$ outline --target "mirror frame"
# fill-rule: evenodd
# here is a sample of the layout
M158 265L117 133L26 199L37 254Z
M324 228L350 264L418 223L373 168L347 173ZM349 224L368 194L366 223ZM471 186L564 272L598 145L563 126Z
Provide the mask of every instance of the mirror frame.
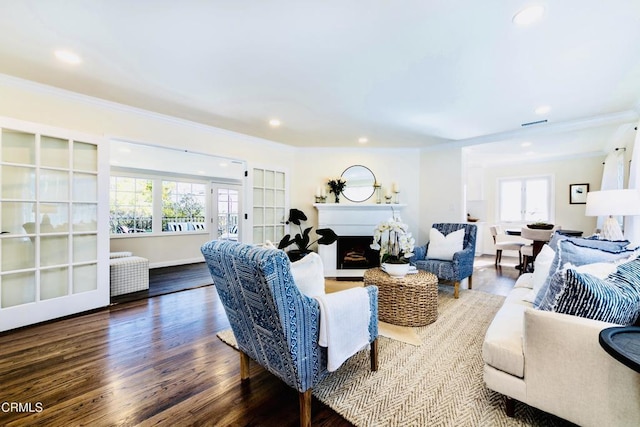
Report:
M344 170L341 176L346 182L346 186L342 193L347 200L358 203L363 202L371 198L375 192L375 188L376 178L373 172L367 167L363 165L352 165ZM350 185L350 181L346 175L351 170L361 170L360 173L364 174L368 172L371 178L371 182L369 185L369 179L364 180L365 185Z

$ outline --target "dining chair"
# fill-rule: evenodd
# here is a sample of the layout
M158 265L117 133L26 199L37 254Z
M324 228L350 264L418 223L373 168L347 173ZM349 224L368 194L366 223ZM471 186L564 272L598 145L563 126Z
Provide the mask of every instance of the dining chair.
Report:
M512 236L508 236L500 225L490 226L490 230L494 243L494 247L496 254L494 263L496 267L500 265L503 250L517 251L519 259L518 265L522 265L522 259L521 248L526 244L522 239L518 240Z

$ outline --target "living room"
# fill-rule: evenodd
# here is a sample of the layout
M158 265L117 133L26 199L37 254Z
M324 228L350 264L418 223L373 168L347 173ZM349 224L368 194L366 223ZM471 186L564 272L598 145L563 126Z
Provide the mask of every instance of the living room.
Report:
M639 55L635 46L640 36L634 17L639 7L631 1L615 9L592 2L558 6L545 3L550 18L566 22L569 28L545 27L544 44L521 28L513 29L512 16L520 8L496 2L485 9L468 3L466 11L438 2L425 6L415 2L406 9L378 4L370 20L362 17L363 36L352 26L368 7L332 4L340 13L320 7L322 19L311 19L309 11L292 11L288 18L249 4L234 11L222 6L216 24L233 43L232 53L220 60L224 70L195 90L190 84L202 64L185 65L180 73L156 57L147 64L158 73L140 67L132 58L145 56L133 29L138 23L160 39L147 17L171 18L173 6L162 10L129 10L120 18L118 7L89 8L86 28L72 30L79 17L62 17L65 6L36 4L8 9L2 22L15 31L15 40L0 42L0 116L3 128L24 126L44 132L78 134L97 141L103 153L116 141L238 161L246 172L232 179L244 191L239 240L248 243L264 243L254 235L253 172L258 167L286 174L286 208L299 208L308 215L308 226L318 226L318 213L314 206L316 190L354 164L369 167L384 192L398 186L403 218L419 245L427 242L432 224L439 222L466 222L467 213L479 220L478 254L494 255L489 226L498 222L498 180L505 177L550 176L553 181L550 222L590 235L598 226L597 217L585 216L585 204L571 202L570 185L588 184L590 192L600 189L606 155L621 150L627 179L640 112ZM203 261L200 248L214 233L186 233L120 236L99 234L100 290L108 289L108 252L130 252L147 259L153 268ZM257 34L267 34L271 25L259 24L261 12L291 31L292 22L305 22L299 46L285 30L274 35L278 46L295 45L286 54L267 47L255 33L243 41L235 31L253 21ZM219 40L214 32L195 41L174 32L163 43L180 40L180 60L222 54L223 49L202 55L201 39ZM82 47L97 33L116 38L129 35L135 48L132 57L120 58L108 40L99 48ZM52 61L48 38L84 53L84 64L74 68ZM491 28L497 28L498 17L508 23L499 27L509 36L488 29L473 18L477 15L494 15ZM119 168L107 154L99 159L107 177ZM245 73L248 79L224 92L225 78ZM203 5L191 4L183 8L205 29L216 26L200 22L195 12ZM364 62L352 66L325 67L324 61L349 64L353 55ZM221 178L214 165L203 174L205 181ZM503 55L494 55L499 39L506 39ZM544 102L553 107L540 115L533 110ZM238 52L257 58L238 65ZM25 52L45 58L38 62L18 50L28 44ZM267 123L273 115L283 120L279 127ZM554 34L563 44L551 52ZM305 43L319 48L307 57ZM487 37L475 45L471 42L480 32ZM284 69L291 70L290 77L275 78ZM328 20L337 28L320 32ZM101 293L102 308L108 304L108 295ZM457 29L449 40L444 40L449 28ZM102 226L109 220L103 209L100 219ZM420 39L403 50L400 43ZM590 24L569 26L572 19ZM341 205L361 205L341 198ZM517 229L526 222L506 224ZM108 19L98 20L102 8ZM575 16L566 12L588 9ZM253 103L263 95L266 104ZM475 68L477 75L461 74ZM374 54L373 45L385 48ZM424 25L426 33L413 33ZM211 93L201 88L215 85ZM603 36L613 37L607 46ZM314 84L321 88L311 96ZM101 204L109 197L101 193Z

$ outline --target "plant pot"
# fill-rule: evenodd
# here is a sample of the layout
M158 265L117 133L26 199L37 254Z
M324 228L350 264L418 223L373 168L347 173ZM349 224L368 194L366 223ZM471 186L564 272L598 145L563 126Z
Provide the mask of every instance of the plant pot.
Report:
M392 277L397 278L401 278L407 275L410 267L410 263L397 264L383 263L381 269Z
M286 252L291 262L299 261L301 259L309 253L312 251L291 250Z

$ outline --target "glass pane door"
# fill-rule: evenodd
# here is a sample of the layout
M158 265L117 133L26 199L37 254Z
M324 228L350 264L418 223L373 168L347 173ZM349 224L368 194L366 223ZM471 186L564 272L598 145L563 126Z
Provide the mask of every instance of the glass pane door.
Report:
M261 244L271 240L276 246L285 234L286 208L286 177L285 172L254 168L253 171L253 233L252 242L256 244Z
M213 202L212 219L214 225L212 228L212 238L217 239L239 241L241 223L240 218L242 214L241 197L241 186L237 185L219 184L213 182L212 187Z

